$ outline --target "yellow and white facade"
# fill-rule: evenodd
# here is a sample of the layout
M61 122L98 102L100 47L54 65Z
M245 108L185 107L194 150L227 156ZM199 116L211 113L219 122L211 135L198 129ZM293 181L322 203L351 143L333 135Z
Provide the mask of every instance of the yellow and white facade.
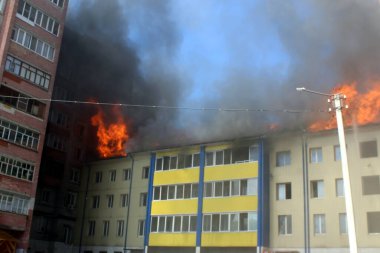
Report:
M151 175L148 192L147 221L146 226L145 243L145 252L255 252L260 245L258 236L261 230L260 240L264 241L264 229L260 230L263 226L258 217L262 215L259 209L260 203L264 203L263 199L259 197L259 186L264 187L262 141L257 139L240 143L218 143L155 151L151 156Z

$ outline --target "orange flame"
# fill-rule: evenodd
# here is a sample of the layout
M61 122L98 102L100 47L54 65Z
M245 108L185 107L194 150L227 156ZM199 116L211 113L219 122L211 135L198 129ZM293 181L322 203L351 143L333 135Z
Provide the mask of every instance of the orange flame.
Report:
M101 108L98 108L98 113L91 118L91 124L97 128L98 145L97 148L98 152L101 157L106 158L117 156L126 156L126 149L125 145L129 137L126 124L123 120L119 107L113 107L113 113L115 117L116 122L114 123L106 124L104 118L105 115Z
M334 88L331 93L335 94L340 93L347 96L347 98L344 104L348 105L348 109L343 109L342 113L343 115L345 126L351 126L354 122L359 125L363 125L380 121L380 81L374 83L371 89L365 93L359 93L356 87L356 83L347 84L343 84L339 86ZM330 119L323 121L319 121L312 123L309 127L309 131L318 131L332 129L336 128L337 126L335 117L330 117Z

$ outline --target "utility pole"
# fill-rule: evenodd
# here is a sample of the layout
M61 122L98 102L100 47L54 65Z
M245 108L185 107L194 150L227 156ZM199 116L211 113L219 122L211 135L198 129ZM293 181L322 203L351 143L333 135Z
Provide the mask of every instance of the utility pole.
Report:
M338 133L340 147L342 170L343 180L344 184L345 202L347 222L348 232L349 241L350 253L357 253L358 247L357 249L356 227L355 229L354 212L353 207L351 186L348 166L346 144L345 139L343 119L342 113L342 109L347 108L344 103L346 96L342 94L329 94L313 91L303 87L295 89L298 91L303 91L315 94L329 97L328 102L332 102L333 108L335 110L337 123ZM332 111L331 107L329 111Z
M346 146L343 120L342 113L342 109L345 108L344 103L345 96L341 94L334 94L332 98L332 103L334 107L336 113L336 117L338 130L339 141L340 145L341 159L343 179L344 186L345 200L346 212L348 231L349 243L350 249L350 253L357 253L357 244L356 231L354 217L354 211L353 207L351 186L348 165Z

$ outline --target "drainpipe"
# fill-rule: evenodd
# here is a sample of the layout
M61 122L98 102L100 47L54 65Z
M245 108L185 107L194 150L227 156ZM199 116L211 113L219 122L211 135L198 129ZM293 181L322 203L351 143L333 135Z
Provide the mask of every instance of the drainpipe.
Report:
M132 194L131 190L132 190L133 175L134 163L134 158L132 153L128 153L126 157L126 158L130 157L132 161L131 171L129 189L128 201L127 212L125 230L124 247L124 253L127 253L127 239L128 227L130 211L130 206Z
M82 215L81 227L80 234L79 248L78 253L81 253L82 243L83 235L84 223L86 208L87 205L86 205L88 197L88 189L90 177L91 167L90 165L87 165L88 171L86 186L85 194L84 205Z
M302 136L302 151L303 173L303 183L304 205L304 252L306 253L310 253L310 232L309 211L309 186L308 165L308 152L307 135L305 132Z

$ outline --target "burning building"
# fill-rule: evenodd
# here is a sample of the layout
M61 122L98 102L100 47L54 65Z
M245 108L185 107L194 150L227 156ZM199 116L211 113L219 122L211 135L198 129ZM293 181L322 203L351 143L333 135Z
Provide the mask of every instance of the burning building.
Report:
M0 7L0 160L0 226L1 252L13 252L16 248L18 252L26 252L29 246L29 240L42 152L48 115L53 87L63 31L68 1L58 0L41 1L9 0L0 0ZM47 99L42 101L32 98L36 97Z
M82 186L78 197L81 212L77 213L77 224L74 243L84 252L112 252L125 250L129 252L302 252L348 252L347 219L346 215L339 143L336 129L315 132L303 131L285 131L263 135L257 138L246 138L229 141L176 147L133 153L131 157L137 157L134 164L133 158L112 158L92 163L81 179L88 183ZM353 193L354 214L359 252L377 252L379 248L380 221L379 197L380 193L379 154L379 124L370 124L363 126L346 128L346 134L349 168ZM125 204L125 195L130 199Z

